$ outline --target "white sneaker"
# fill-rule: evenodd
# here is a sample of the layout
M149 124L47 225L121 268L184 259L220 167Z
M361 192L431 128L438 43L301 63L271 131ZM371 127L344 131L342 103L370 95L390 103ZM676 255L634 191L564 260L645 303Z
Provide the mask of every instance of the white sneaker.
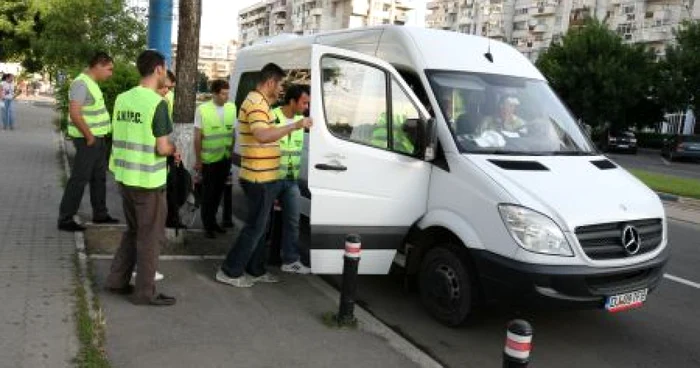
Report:
M215 279L219 282L236 287L246 288L251 287L255 284L251 278L244 274L241 276L236 278L232 278L228 276L220 269L219 269L216 275Z
M156 281L160 281L164 279L164 275L156 271L154 279ZM132 273L131 283L135 283L135 281L137 273L135 272Z
M312 273L310 268L303 265L299 260L295 262L289 264L285 264L281 266L281 271L289 273L302 274L308 274Z
M268 272L258 277L251 277L251 281L257 283L276 283L280 282L280 279L276 276Z

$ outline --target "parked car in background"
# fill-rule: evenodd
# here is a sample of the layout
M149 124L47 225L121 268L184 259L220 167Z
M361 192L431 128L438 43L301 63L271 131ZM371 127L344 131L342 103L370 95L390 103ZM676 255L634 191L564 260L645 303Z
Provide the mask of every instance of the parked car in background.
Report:
M678 159L700 159L700 135L676 135L669 138L664 141L661 153L662 155L672 161Z
M626 130L609 130L607 134L603 136L603 141L601 147L602 151L609 152L613 151L618 152L626 152L636 154L637 150L637 140L635 135L633 132Z

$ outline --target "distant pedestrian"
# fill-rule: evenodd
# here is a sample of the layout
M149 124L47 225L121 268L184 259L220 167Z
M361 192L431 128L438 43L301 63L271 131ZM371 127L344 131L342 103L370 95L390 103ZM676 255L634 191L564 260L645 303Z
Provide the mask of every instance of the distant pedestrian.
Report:
M230 250L216 277L217 281L238 287L251 287L255 282L272 283L280 281L277 277L267 272L266 267L267 248L264 236L269 216L280 189L279 173L280 165L280 147L278 141L294 131L312 126L311 119L305 118L294 123L276 127L270 105L276 102L282 90L282 83L285 73L280 67L274 64L267 64L261 71L256 89L250 92L240 107L239 121L237 136L240 142L242 160L239 175L240 183L246 197L248 212L246 223L235 244Z
M75 222L74 217L78 212L86 185L90 183L90 197L92 208L92 223L103 224L112 224L120 222L109 215L106 203L106 175L109 146L107 139L111 132L111 126L110 115L106 108L102 92L97 83L107 80L112 76L113 68L112 58L104 52L97 52L90 61L87 69L76 77L70 86L69 97L69 116L70 120L67 133L72 140L76 150L71 176L66 186L59 210L58 229L65 231L84 231L85 227Z
M15 89L14 76L11 74L5 74L0 84L1 96L2 103L4 107L3 112L2 121L3 119L3 129L5 130L9 129L14 131L14 107Z
M109 166L121 191L127 226L112 264L106 287L108 291L119 294L131 294L131 301L138 305L170 306L176 304L176 299L156 292L154 279L160 250L166 241L165 228L167 209L165 190L167 173L166 156L175 156L176 163L180 162L179 152L169 138L173 128L168 111L168 104L157 91L166 83L167 71L163 55L153 50L146 50L138 56L137 65L141 78L140 85L118 96L115 103L113 123L114 146ZM136 266L137 272L134 289L128 283Z

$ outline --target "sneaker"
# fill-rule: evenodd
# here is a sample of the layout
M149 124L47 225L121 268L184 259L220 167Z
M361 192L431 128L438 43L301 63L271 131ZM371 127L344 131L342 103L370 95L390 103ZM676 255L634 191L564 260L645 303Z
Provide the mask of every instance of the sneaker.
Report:
M268 272L262 275L257 277L252 277L251 275L251 281L255 283L276 283L280 282L280 279L276 276Z
M164 279L164 275L156 271L154 279L154 281L159 281ZM131 283L135 283L135 281L137 273L135 272L132 273Z
M236 287L245 288L254 286L254 282L248 276L244 274L240 277L234 278L227 276L220 268L215 277L216 281Z
M87 229L83 226L77 223L73 220L65 222L62 222L58 224L58 229L62 231L73 232L81 232L86 230Z
M281 270L282 272L299 274L308 274L312 273L310 268L303 265L300 261L297 261L289 264L285 264L281 266Z

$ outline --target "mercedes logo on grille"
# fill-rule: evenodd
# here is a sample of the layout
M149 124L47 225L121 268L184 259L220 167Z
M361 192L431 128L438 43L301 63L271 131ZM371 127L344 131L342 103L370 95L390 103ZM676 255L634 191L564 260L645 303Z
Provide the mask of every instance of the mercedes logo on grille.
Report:
M622 232L622 245L628 255L634 255L638 253L641 247L641 238L639 232L635 227L631 226L626 226Z

